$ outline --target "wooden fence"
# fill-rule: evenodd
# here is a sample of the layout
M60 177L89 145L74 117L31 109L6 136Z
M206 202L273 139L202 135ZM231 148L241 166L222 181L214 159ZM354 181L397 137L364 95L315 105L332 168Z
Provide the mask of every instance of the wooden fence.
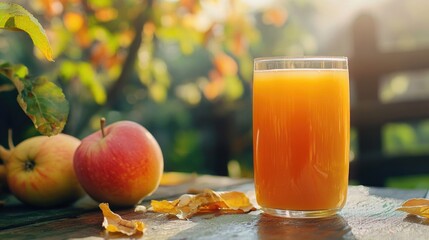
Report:
M419 174L429 174L429 155L409 156L387 156L382 153L382 129L383 125L390 122L415 121L429 119L429 99L389 103L380 103L379 96L380 81L383 76L397 72L422 70L429 69L429 49L425 49L403 52L383 52L379 50L377 35L377 24L371 15L363 14L356 19L352 26L353 54L349 60L350 78L354 85L357 100L351 111L351 125L357 129L358 137L358 158L351 162L350 171L350 178L357 180L362 184L376 186L384 186L386 178L390 177Z

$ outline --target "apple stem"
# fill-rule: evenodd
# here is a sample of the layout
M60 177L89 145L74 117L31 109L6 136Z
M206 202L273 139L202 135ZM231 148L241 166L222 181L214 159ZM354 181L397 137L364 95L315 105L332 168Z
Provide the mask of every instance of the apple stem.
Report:
M105 133L104 129L106 120L103 116L101 119L100 117L100 124L102 136L103 138L105 137Z
M11 151L4 148L4 147L0 145L0 167L3 163L4 165L8 160L11 154Z
M8 131L8 140L9 150L15 149L14 148L15 146L13 142L12 129L9 128Z

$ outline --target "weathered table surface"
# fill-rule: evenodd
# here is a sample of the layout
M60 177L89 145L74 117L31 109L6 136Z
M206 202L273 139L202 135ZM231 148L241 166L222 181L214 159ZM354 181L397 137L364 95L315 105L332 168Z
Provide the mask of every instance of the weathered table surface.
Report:
M429 239L429 220L406 214L395 210L406 199L418 197L428 197L428 190L405 190L367 187L361 186L350 186L347 203L343 210L336 216L323 219L287 219L272 217L257 211L248 214L230 215L203 215L194 217L189 220L181 220L154 213L135 213L133 208L114 210L125 219L142 219L146 226L145 234L135 235L131 239L283 239ZM0 239L129 239L124 235L106 233L101 226L103 219L101 212L92 201L85 199L71 207L59 209L33 209L10 201L4 206L0 208ZM169 199L174 198L190 189L212 188L218 190L236 190L245 192L254 202L255 198L253 181L248 180L209 176L200 176L191 182L173 187L160 187L156 193L142 204L149 206L149 199Z

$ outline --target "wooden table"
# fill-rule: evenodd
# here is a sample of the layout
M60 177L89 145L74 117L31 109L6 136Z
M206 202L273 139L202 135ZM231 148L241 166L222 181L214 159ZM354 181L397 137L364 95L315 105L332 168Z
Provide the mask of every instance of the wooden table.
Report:
M146 225L146 233L130 237L134 239L263 239L429 239L429 220L416 217L394 210L406 199L417 197L428 197L428 190L404 190L380 188L372 188L361 186L350 186L347 204L339 215L324 219L287 219L272 217L257 211L248 214L232 215L203 215L195 217L190 220L180 220L155 213L135 213L133 208L128 209L114 210L125 219L142 219ZM5 206L0 208L0 239L111 239L115 238L128 239L126 235L110 234L106 233L101 226L103 219L101 212L93 202L83 199L72 207L57 209L35 209L23 206L11 199ZM190 189L212 188L218 190L232 190L243 191L254 201L254 186L251 180L209 176L201 176L190 182L173 187L160 187L157 192L142 204L149 206L149 199L169 199L174 198Z

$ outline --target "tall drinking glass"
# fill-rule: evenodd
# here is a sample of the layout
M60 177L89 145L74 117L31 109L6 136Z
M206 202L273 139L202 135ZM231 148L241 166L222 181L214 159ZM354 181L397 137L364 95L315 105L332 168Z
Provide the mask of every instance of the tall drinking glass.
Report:
M254 60L253 97L253 137L254 159L254 176L257 201L265 213L278 216L297 218L309 218L324 217L336 214L345 205L347 193L349 165L350 111L348 66L346 57L279 57L275 58L258 58Z

